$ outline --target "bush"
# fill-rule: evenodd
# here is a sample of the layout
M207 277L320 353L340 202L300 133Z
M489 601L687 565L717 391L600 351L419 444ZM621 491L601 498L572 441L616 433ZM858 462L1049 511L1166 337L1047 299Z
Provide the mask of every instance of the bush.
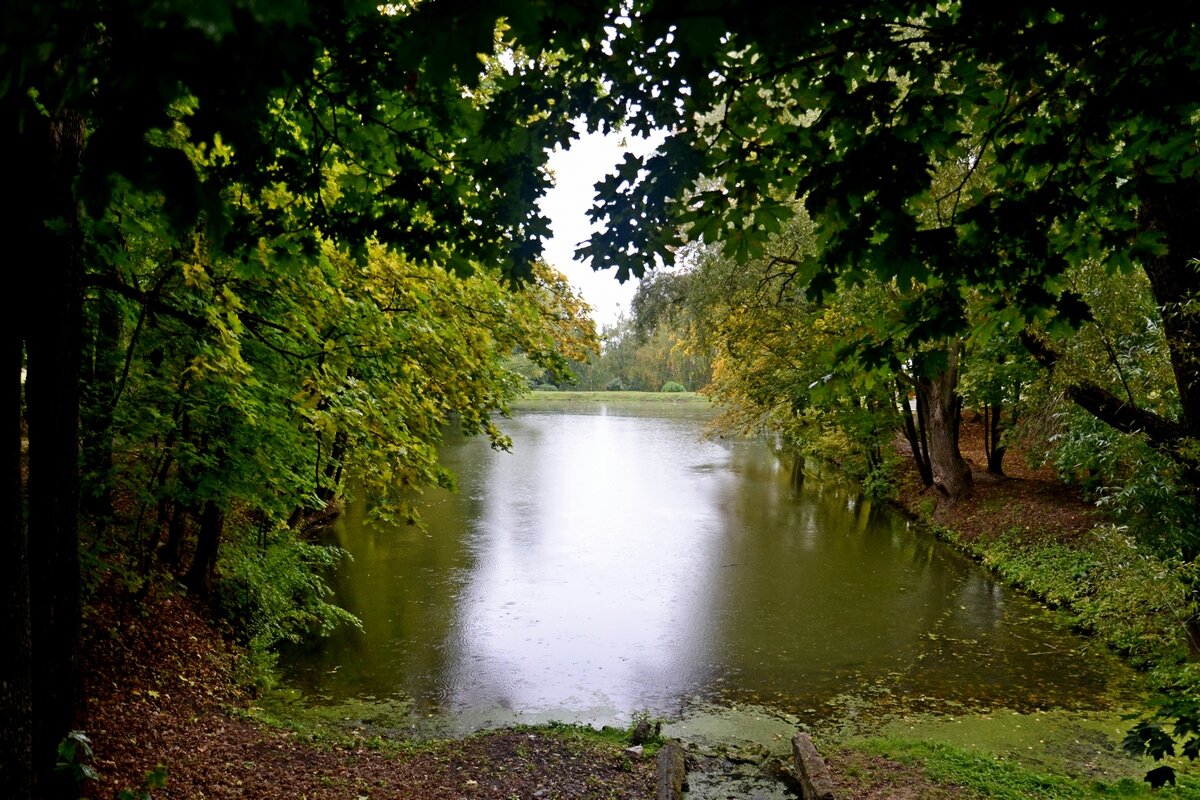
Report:
M539 383L531 386L531 390L535 392L550 392L559 391L559 387L552 383Z
M667 381L661 387L660 391L666 393L673 393L686 392L687 390L685 386L675 381Z
M1081 486L1109 515L1128 527L1131 537L1149 546L1154 555L1170 558L1193 551L1200 545L1200 521L1184 487L1186 482L1177 463L1151 447L1143 437L1121 433L1077 409L1070 409L1066 431L1053 437L1052 460L1060 476Z
M869 467L867 474L860 479L864 494L870 499L876 501L886 501L894 499L897 494L897 469L900 459L895 457L884 458L881 463L875 464Z
M244 535L223 548L215 590L216 610L232 625L236 638L249 649L254 671L261 674L249 676L256 681L268 680L266 675L274 661L274 649L286 642L296 643L315 635L326 635L340 624L361 625L355 616L327 600L333 593L321 575L337 564L346 552L337 547L317 545L296 540L289 530L279 529L268 536L264 543L256 542L254 536Z
M626 388L620 378L613 378L606 386L606 391L622 391Z

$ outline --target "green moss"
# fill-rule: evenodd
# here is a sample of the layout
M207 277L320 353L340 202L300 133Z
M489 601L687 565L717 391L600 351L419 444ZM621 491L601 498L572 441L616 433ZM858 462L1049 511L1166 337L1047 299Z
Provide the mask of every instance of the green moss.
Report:
M354 699L332 704L311 703L300 691L280 687L268 691L245 714L262 723L292 732L302 739L315 744L347 745L394 753L417 753L437 750L463 738L462 732L438 727L434 724L418 727L411 703L395 700L376 700ZM636 714L629 728L602 727L598 729L587 725L552 722L540 725L519 725L507 729L552 736L586 750L618 751L631 746L635 726L644 719L652 724L660 722L644 714ZM644 755L653 756L664 741L656 732L644 745ZM499 731L481 730L466 737L487 737Z
M410 751L432 741L430 737L415 737L412 730L413 709L410 703L399 701L374 701L355 699L333 704L310 703L303 694L291 688L277 687L264 693L248 711L248 715L265 724L291 731L304 740L316 743L365 745L373 749L389 751Z
M597 748L612 750L622 750L631 746L633 742L635 729L639 723L644 721L651 725L655 732L643 744L643 756L653 756L665 741L659 732L663 722L643 712L634 713L632 722L628 728L619 728L608 726L597 728L584 724L572 723L551 722L544 725L519 726L515 729L553 736L565 741L590 748Z

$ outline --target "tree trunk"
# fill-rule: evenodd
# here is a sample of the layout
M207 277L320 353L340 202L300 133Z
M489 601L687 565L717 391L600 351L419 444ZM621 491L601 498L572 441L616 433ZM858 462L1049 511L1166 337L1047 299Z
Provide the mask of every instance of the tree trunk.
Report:
M330 455L323 472L324 479L318 486L316 494L323 506L327 506L337 495L337 489L341 478L343 462L346 453L348 442L348 435L343 431L338 431L335 435Z
M172 500L162 495L161 491L169 477L174 458L171 451L174 435L173 430L165 446L159 467L155 471L149 487L151 495L159 495L155 520L149 533L142 538L140 529L144 518L145 505L139 514L133 538L135 542L141 542L144 537L140 565L140 575L149 576L154 559L158 554L163 531L169 524L174 504Z
M926 433L924 404L921 398L923 393L917 392L917 412L915 421L907 390L898 377L896 381L898 407L901 412L904 432L911 449L912 455L923 485L927 487L933 486L933 475L929 460L928 445Z
M120 360L118 352L121 334L120 308L116 300L106 292L100 292L85 402L81 412L83 423L83 472L85 484L82 501L84 510L102 526L111 519L113 511L111 479L112 463L112 428L117 376Z
M1165 252L1147 259L1143 266L1162 317L1165 337L1168 346L1181 406L1183 427L1192 438L1200 437L1200 309L1196 309L1196 298L1200 296L1200 269L1192 262L1200 256L1200 180L1193 179L1164 183L1144 177L1139 183L1138 194L1142 201L1138 219L1143 230L1158 233L1166 247Z
M27 370L26 389L29 447L28 470L28 536L32 641L34 794L43 798L78 794L55 769L57 743L82 719L82 677L79 656L82 611L78 528L80 365L82 338L82 266L78 214L72 188L84 142L83 118L63 113L50 121L31 116L21 161L41 166L36 181L22 182L35 196L29 201L37 221L20 234L40 262L29 270L30 294L21 300L31 310L26 317Z
M953 340L947 347L945 368L919 381L919 391L925 395L928 416L929 458L934 486L952 503L969 497L973 490L973 481L970 469L961 455L958 442L961 419L961 398L957 395L958 361L961 344Z
M166 542L160 553L161 561L173 570L179 565L186 533L186 522L189 506L195 496L197 481L193 475L180 467L177 473L178 487L171 502L172 507ZM178 438L185 444L191 440L191 415L181 407L177 406L175 418L178 423L172 428L164 449L167 453L156 481L159 493L165 487L174 458L170 453L176 439L176 430L180 431Z
M172 503L172 508L169 519L167 539L160 553L160 559L165 566L173 568L179 565L186 528L187 509L183 503L177 500Z
M24 347L20 337L11 337L6 343L8 376L4 393L4 416L8 421L10 454L4 474L4 503L8 544L0 557L0 632L4 632L0 648L0 721L0 773L7 796L27 800L32 792L32 688L28 558L28 543L22 510L22 410L21 373Z
M190 568L184 579L185 585L193 592L203 597L212 596L215 580L215 573L224 521L224 512L216 500L207 500L204 505L201 514L196 548Z
M999 443L1003 430L1002 425L1003 403L984 403L984 427L985 453L987 461L987 472L999 476L1004 476L1002 464L1006 448Z

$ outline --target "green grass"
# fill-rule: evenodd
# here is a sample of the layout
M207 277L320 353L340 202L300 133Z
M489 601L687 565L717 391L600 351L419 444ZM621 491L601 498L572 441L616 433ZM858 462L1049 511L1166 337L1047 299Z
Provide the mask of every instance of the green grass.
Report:
M607 726L596 728L586 724L574 723L550 722L545 724L514 726L515 730L552 736L575 745L604 750L617 751L631 746L635 723L627 728L618 728ZM654 734L644 745L644 757L650 757L657 753L665 741L660 734Z
M995 756L966 750L942 743L894 738L870 739L850 745L855 749L908 765L917 765L937 784L958 786L968 791L968 797L995 798L1002 800L1025 800L1030 797L1045 800L1067 800L1116 797L1200 798L1200 782L1193 776L1180 774L1178 786L1155 791L1143 782L1127 778L1111 782L1041 772Z
M1139 779L1151 765L1149 761L1127 754L1120 745L1129 724L1121 711L1077 711L1055 710L1026 713L998 710L993 712L958 715L917 715L884 723L873 736L944 744L968 752L1017 764L1034 771L1088 778L1112 782L1125 778ZM1186 768L1184 764L1175 763L1175 768Z

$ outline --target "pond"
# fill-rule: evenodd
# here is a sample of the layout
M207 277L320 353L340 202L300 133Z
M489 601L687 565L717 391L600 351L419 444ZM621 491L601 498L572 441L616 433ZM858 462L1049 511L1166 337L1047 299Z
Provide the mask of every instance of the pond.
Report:
M864 501L853 488L835 481L794 477L791 465L764 440L705 438L705 417L603 406L549 413L519 412L502 426L513 440L512 452L494 452L483 439L450 438L443 459L460 477L457 492L427 491L421 504L425 528L369 524L362 503L351 504L330 534L351 555L332 578L338 601L362 620L363 630L342 630L315 649L291 654L282 665L288 682L315 702L385 701L406 707L416 719L454 720L458 729L547 720L622 725L640 710L678 720L695 707L754 705L816 723L864 704L905 710L968 708L1093 708L1126 684L1129 674L1097 644L1069 632L1063 617L1002 586L980 567L895 514Z

